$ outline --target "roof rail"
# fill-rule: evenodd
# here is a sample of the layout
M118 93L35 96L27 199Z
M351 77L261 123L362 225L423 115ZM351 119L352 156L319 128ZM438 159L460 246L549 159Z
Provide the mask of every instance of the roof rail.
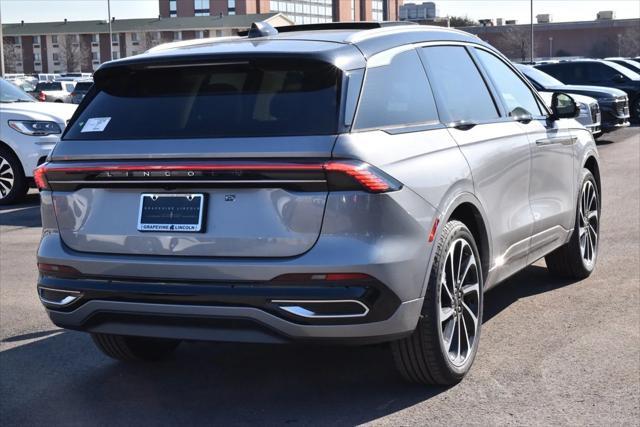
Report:
M408 21L362 21L358 22L334 22L328 23L306 24L285 26L277 27L277 31L281 33L290 32L328 30L364 30L381 28L394 26L417 25L416 23Z

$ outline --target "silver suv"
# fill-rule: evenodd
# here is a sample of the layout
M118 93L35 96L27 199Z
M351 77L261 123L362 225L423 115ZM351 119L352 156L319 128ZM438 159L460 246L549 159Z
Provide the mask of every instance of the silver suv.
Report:
M366 343L390 342L397 366L407 380L449 385L462 379L475 359L481 331L484 292L544 256L551 273L578 279L593 272L597 256L601 190L597 151L590 133L574 120L578 108L569 96L555 93L550 110L522 75L502 55L477 38L463 32L433 27L364 23L294 26L277 30L261 23L239 38L172 47L104 64L95 74L95 82L46 164L35 172L41 190L43 234L38 254L38 293L52 321L61 327L90 332L97 346L110 357L127 360L160 358L172 352L182 340Z

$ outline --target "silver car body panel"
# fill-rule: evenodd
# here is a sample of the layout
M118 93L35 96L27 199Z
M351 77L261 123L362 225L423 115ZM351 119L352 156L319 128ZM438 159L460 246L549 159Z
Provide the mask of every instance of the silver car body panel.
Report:
M298 325L259 310L239 307L161 306L141 304L130 306L98 300L67 313L49 312L54 320L79 322L107 305L116 312L165 313L250 318L292 337L338 337L389 336L411 331L417 322L434 256L433 246L443 227L454 211L463 203L474 206L486 227L488 271L484 286L488 289L568 241L573 227L580 171L589 157L598 158L592 135L573 119L552 121L540 116L527 123L504 119L462 130L434 122L404 128L342 133L333 137L239 138L208 140L153 141L102 141L96 144L59 144L52 155L53 161L200 158L323 158L356 159L369 163L402 183L402 190L379 195L355 191L295 194L281 189L257 189L247 204L224 213L215 210L216 201L226 191L204 190L214 204L211 213L215 231L198 236L140 235L134 223L140 192L105 189L84 189L73 192L42 192L43 236L38 253L38 262L70 266L86 276L177 280L268 281L283 274L353 272L366 274L385 284L402 302L395 314L382 322L352 325ZM464 41L457 31L453 42L416 43L370 55L374 40L392 31L416 38L410 29L377 31L362 39L362 65L350 58L343 69L361 69L366 60L383 67L396 53L419 46L455 44L486 48L480 41ZM279 42L232 41L219 47L230 55L238 48L262 53L274 49L299 49L307 43L289 35ZM331 43L313 44L314 49L325 54ZM194 53L204 55L208 48L202 44L193 48ZM106 327L98 332L132 333ZM230 239L219 249L215 244L225 237ZM285 205L290 205L291 215L283 214ZM109 197L122 191L120 198ZM148 55L163 55L162 50Z

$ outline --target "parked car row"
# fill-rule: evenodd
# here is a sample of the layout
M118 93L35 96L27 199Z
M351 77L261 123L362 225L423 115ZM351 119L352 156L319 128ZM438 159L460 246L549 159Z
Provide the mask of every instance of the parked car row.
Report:
M535 69L542 71L560 82L567 91L597 98L603 115L603 120L607 123L603 125L605 132L621 126L628 126L628 119L640 122L640 71L635 68L636 60L627 60L615 58L614 61L594 59L580 59L556 61L546 61L534 64ZM557 84L547 82L538 84L546 90L553 90L559 88ZM533 80L538 80L539 76L527 76Z
M19 87L39 101L44 102L72 103L79 104L91 85L93 81L90 73L68 73L66 74L38 74L38 78L34 77L21 75L11 75L8 81ZM78 84L81 84L77 91Z
M75 111L76 106L67 104L38 102L31 96L18 87L0 78L0 147L0 205L11 204L21 199L33 183L33 170L45 161L47 156L58 141L68 121Z

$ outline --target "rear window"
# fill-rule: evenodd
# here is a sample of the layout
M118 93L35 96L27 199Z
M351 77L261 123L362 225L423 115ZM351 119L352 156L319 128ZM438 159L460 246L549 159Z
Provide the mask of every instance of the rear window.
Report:
M75 87L75 91L88 91L92 85L94 83L90 82L78 82Z
M139 69L110 69L97 76L95 82L98 92L70 128L64 139L140 139L312 135L337 133L341 73L332 65L315 61L257 61L175 67L157 65ZM83 133L83 126L92 118L109 118L105 125L98 128L88 126Z
M41 83L38 83L36 87L36 91L57 91L62 90L62 84L59 82L45 82Z

